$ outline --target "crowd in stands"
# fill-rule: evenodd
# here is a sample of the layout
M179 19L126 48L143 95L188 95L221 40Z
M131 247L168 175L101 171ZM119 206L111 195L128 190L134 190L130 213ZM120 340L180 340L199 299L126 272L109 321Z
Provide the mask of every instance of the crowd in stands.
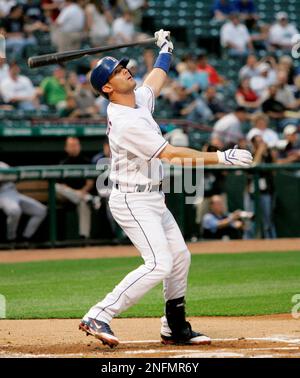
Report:
M237 145L252 150L255 164L264 162L283 164L300 162L300 146L298 138L300 111L300 70L291 56L292 37L298 33L297 27L289 21L289 15L283 11L277 12L271 25L261 22L254 0L212 0L212 20L219 25L222 59L234 59L239 62L238 80L233 82L219 73L210 60L210 56L204 51L196 56L191 52L183 56L176 55L176 42L173 64L169 78L158 101L162 101L172 112L172 116L203 126L203 131L210 132L210 139L203 149L223 149ZM9 110L20 109L24 111L42 109L56 112L62 118L98 118L106 115L107 100L92 92L89 82L89 70L96 66L98 59L89 60L89 69L85 73L67 70L61 65L54 66L50 75L46 77L36 87L20 69L17 56L26 56L26 49L36 43L36 32L49 33L52 44L57 51L77 49L85 42L94 47L102 44L130 42L145 37L141 24L143 12L148 5L146 0L42 0L0 1L0 32L6 37L7 59L0 57L0 109ZM230 225L232 234L251 236L251 227L246 230L237 213L227 217L222 196L222 188L207 195L206 211L210 205L222 224ZM265 230L264 237L275 237L276 233L271 219L273 192L272 174L266 174L260 181L260 188ZM139 87L152 68L155 60L155 50L145 49L140 61L130 60L128 67L134 75ZM198 210L198 219L209 235L219 228L211 217L203 218L203 203ZM245 210L253 211L253 178L249 175L245 197ZM233 97L229 103L226 93L233 88ZM180 137L184 136L182 129ZM220 176L214 183L219 182ZM210 182L209 174L206 178Z

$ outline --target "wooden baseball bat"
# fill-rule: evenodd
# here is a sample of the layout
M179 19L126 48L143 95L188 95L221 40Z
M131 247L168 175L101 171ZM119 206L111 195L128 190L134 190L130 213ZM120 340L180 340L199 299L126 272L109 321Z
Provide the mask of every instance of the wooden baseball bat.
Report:
M28 64L29 68L34 68L53 64L57 64L68 61L78 59L86 55L92 55L104 52L123 48L149 44L156 42L156 38L151 38L139 41L130 43L114 45L110 45L101 47L89 48L85 49L68 51L57 53L52 53L44 55L30 57L28 60Z

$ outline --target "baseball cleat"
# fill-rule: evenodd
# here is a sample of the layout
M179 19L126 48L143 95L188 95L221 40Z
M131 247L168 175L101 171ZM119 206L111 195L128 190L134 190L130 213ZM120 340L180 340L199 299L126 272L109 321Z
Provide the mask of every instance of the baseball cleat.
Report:
M115 336L110 327L107 323L95 319L89 318L87 319L89 320L82 320L80 324L79 325L79 329L86 333L87 336L90 335L101 341L103 345L107 345L111 348L112 348L116 347L119 343L119 339Z
M193 331L190 325L187 321L188 328L188 332L183 336L185 337L174 337L171 330L168 325L166 317L165 316L161 318L161 343L165 345L210 345L211 343L211 339L207 336L198 332Z

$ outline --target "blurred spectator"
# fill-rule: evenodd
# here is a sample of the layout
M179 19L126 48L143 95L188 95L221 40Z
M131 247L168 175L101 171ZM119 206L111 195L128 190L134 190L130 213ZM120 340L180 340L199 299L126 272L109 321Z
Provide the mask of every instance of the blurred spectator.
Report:
M240 79L248 78L251 79L251 78L259 75L258 65L258 61L255 55L253 54L249 54L247 58L246 64L240 69L239 74Z
M260 106L261 102L261 101L257 94L251 89L250 84L250 80L247 78L245 78L241 80L236 92L235 98L238 105L244 107L249 111L255 111Z
M242 213L239 209L230 214L226 212L224 202L222 197L218 195L215 195L210 198L210 211L204 215L202 224L203 232L203 238L206 239L241 239L243 235L244 225L242 218Z
M284 105L280 102L276 100L277 92L277 87L276 85L273 85L269 86L265 101L262 104L262 108L263 112L267 114L270 118L275 119L282 119L284 116L286 109Z
M205 72L209 75L208 76L209 85L216 85L223 84L225 79L221 77L213 66L210 65L207 60L207 56L204 54L200 54L197 59L197 70L200 72Z
M252 121L252 127L250 131L249 131L247 135L247 139L250 143L252 139L256 134L260 135L269 148L275 148L279 140L278 134L273 130L268 127L269 122L269 118L263 113L257 113L253 116Z
M201 99L200 97L190 103L185 107L181 110L180 114L186 117L189 121L198 122L207 122L213 120L213 115L211 111L202 98Z
M175 117L185 116L189 113L189 109L185 109L192 103L193 99L189 94L188 96L187 90L183 87L176 81L171 81L169 86L168 87L164 89L163 94L165 99L167 99L170 103Z
M62 9L59 15L56 19L53 25L51 30L52 38L52 43L57 47L59 52L69 50L79 49L81 44L82 39L84 38L85 16L84 12L77 0L66 0Z
M276 15L276 20L277 22L272 25L269 32L269 41L271 45L274 49L281 49L289 52L292 47L292 37L296 34L298 34L298 30L293 24L289 23L288 16L287 12L278 12Z
M134 23L136 26L140 26L142 19L143 12L144 10L147 6L147 1L145 0L125 0L126 4L128 8L132 13L133 15L133 19Z
M215 86L209 86L206 90L202 97L205 103L211 111L213 115L215 120L222 118L227 112L228 114L228 109L225 104L224 99L218 95L217 91Z
M213 16L215 20L219 21L223 21L227 19L229 15L233 12L234 9L231 0L214 0L214 2L212 8Z
M34 45L36 41L33 36L26 36L26 32L31 33L30 25L25 24L23 9L21 5L15 5L11 7L9 14L1 20L1 26L5 32L7 53L11 54L15 57L21 55L23 51L27 46Z
M129 11L124 11L124 12L121 17L118 18L113 21L112 28L112 34L115 43L123 43L132 42L134 38L136 33L135 28L133 21L133 16L131 12Z
M299 75L295 77L294 81L295 85L294 90L294 95L298 103L299 108L300 106L300 75ZM0 77L1 79L1 75L0 73ZM1 67L0 69L1 71Z
M27 0L26 4L24 4L23 9L26 26L26 31L29 32L41 31L48 32L49 28L46 22L46 20L41 7L39 3L38 5L34 0Z
M232 146L239 143L239 141L245 138L242 132L242 123L246 121L248 117L246 109L242 107L238 107L235 111L226 115L216 122L213 128L212 138L220 141L219 145L220 144L226 147Z
M60 12L60 10L64 2L64 0L41 0L41 6L44 12L46 18L48 18L53 22L55 21L58 16Z
M77 111L76 116L81 117L95 117L99 114L99 110L95 103L95 97L93 93L90 88L90 84L86 76L87 75L80 75L79 80L80 84L74 94L75 98L76 105Z
M239 13L239 14L242 19L246 19L250 17L255 17L256 13L256 8L253 0L234 0L233 4L234 6L234 10Z
M1 81L0 86L0 92L3 99L5 103L12 105L18 109L27 110L35 110L38 106L38 102L35 95L35 89L30 79L24 75L20 75L20 69L17 63L13 62L9 68L9 75Z
M5 58L1 58L0 56L0 85L2 81L2 80L7 77L8 77L9 73L9 65L7 63Z
M91 163L97 165L98 162L101 163L101 159L106 158L104 159L108 159L111 157L111 153L108 139L106 136L105 138L102 145L102 151L93 156L91 160Z
M181 110L181 114L187 116L188 120L196 122L206 122L220 119L222 117L228 112L224 105L224 101L220 100L218 97L215 87L211 86L208 87L203 95L190 103L183 109Z
M294 125L288 125L284 128L283 133L285 140L285 144L284 148L280 151L279 150L278 158L276 162L279 164L284 164L295 163L300 161L300 143L299 138L297 132L297 127Z
M95 101L95 103L99 111L99 115L103 117L106 117L107 115L107 107L109 103L109 102L106 98L102 96L98 96Z
M74 94L77 89L79 85L79 79L77 73L74 71L68 71L66 78L65 85L63 80L62 83L65 87L66 91L70 94Z
M108 8L110 12L112 15L113 19L116 19L122 15L126 7L124 1L125 0L108 0L107 2L108 4Z
M189 145L189 140L188 136L184 131L184 130L180 128L176 128L171 131L165 134L164 133L164 138L172 145L182 147L188 147Z
M67 96L66 100L63 102L63 106L59 107L58 109L59 117L64 118L69 118L74 119L72 118L77 118L80 116L80 112L77 107L77 103L76 102L75 97L73 94L69 93Z
M112 188L112 182L109 178L111 158L111 152L108 139L106 137L102 145L102 152L98 153L92 158L91 163L96 165L96 169L100 169L99 165L104 164L104 166L109 167L98 177L102 178L96 182L97 189L97 193L101 199L101 209L105 209L105 215L109 223L112 237L117 237L119 243L120 242L127 238L126 236L120 228L114 219L111 213L108 203Z
M34 0L26 0L26 2L23 6L23 10L26 22L30 22L34 20L34 21L38 21L45 22L45 17L42 9L40 4L39 4Z
M241 24L238 14L234 13L230 15L230 21L229 21L223 25L220 31L221 44L224 48L228 50L229 55L234 56L238 56L242 57L246 56L253 47L251 40L250 35L245 25Z
M205 214L209 212L210 200L212 196L217 195L221 196L223 200L225 211L227 210L227 196L224 190L224 179L227 173L223 171L214 171L204 170L204 190L203 197L199 197L195 199L194 205L196 209L196 217L195 222L200 225L201 230L202 221ZM219 149L212 144L206 143L201 150L204 152L215 152Z
M181 85L187 90L187 94L196 94L201 90L205 90L208 86L208 73L204 71L201 72L197 70L197 63L194 58L189 56L186 60L186 69L180 73L178 79Z
M277 74L277 92L275 98L278 101L284 105L286 109L292 110L298 108L298 100L297 102L293 91L291 88L288 84L288 73L287 71L279 70Z
M258 17L255 17L245 21L247 27L249 31L253 45L256 50L267 50L269 45L268 40L270 25L266 23L260 21Z
M145 49L143 52L143 59L142 64L139 65L138 70L138 76L142 78L145 78L151 71L153 69L155 57L154 52L152 49Z
M93 180L81 178L67 178L55 185L57 194L61 197L76 205L79 219L79 235L83 238L87 238L90 236L91 226L91 209L93 205L96 209L100 207L100 202L99 198L91 195L90 192L95 185ZM65 150L67 157L59 163L62 165L71 165L90 164L90 160L81 153L81 145L79 139L75 137L67 137L65 145Z
M261 222L263 230L263 237L272 239L276 237L276 233L275 226L273 222L273 198L274 192L273 173L270 171L263 171L259 173L258 187L259 185L259 201L261 216ZM251 148L255 164L268 163L275 163L275 154L267 145L263 140L260 130L257 130L256 134L253 135L251 141ZM255 191L253 175L249 173L248 180L244 201L244 206L247 211L254 212L254 193ZM250 229L246 231L246 238L254 238L254 230L250 228Z
M287 84L289 85L293 85L294 83L294 79L296 75L296 71L294 65L293 60L290 56L286 55L284 55L279 58L277 69L279 71L281 70L287 72L288 77Z
M271 85L275 83L274 76L270 73L271 69L270 65L267 63L263 62L258 65L257 69L259 73L259 75L257 76L253 76L250 80L250 86L252 90L256 93L258 97L262 97L267 88Z
M57 109L63 107L63 103L67 97L67 92L65 87L66 83L66 76L65 67L58 65L54 67L53 75L48 77L44 78L40 85L40 86L37 90L38 95L43 96L44 103L51 107Z
M238 13L242 21L243 19L246 25L249 30L251 29L256 18L257 18L256 9L255 5L253 0L234 0L233 4L234 10L234 11Z
M96 0L92 0L86 5L85 10L87 27L91 44L94 46L98 46L102 43L107 41L110 35L110 25L112 24L113 20L111 13L104 7L103 1Z
M14 0L0 0L0 17L3 18L7 16L10 12L11 8L16 5L16 1Z
M9 75L9 66L6 62L6 59L0 57L0 109L7 110L13 110L13 106L11 105L5 104L5 103L1 94L1 84L2 80L7 78Z
M260 61L261 64L265 63L269 66L268 75L269 82L273 84L274 83L276 83L277 79L277 75L278 65L275 57L271 55L266 55L268 56L263 57Z
M46 206L32 198L24 195L18 192L14 183L10 181L0 181L0 209L7 215L6 223L7 227L6 231L7 235L7 240L11 242L16 240L17 236L17 230L22 213L28 215L29 219L22 235L22 239L25 241L29 241L34 235L46 216L47 212ZM9 169L9 166L5 163L0 161L0 169Z

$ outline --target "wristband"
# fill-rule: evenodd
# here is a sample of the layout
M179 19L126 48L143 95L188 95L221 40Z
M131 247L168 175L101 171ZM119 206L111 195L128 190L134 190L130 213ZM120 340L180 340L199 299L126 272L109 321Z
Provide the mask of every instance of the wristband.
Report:
M170 68L172 57L171 53L160 52L158 56L154 65L154 68L159 68L163 70L168 74Z

